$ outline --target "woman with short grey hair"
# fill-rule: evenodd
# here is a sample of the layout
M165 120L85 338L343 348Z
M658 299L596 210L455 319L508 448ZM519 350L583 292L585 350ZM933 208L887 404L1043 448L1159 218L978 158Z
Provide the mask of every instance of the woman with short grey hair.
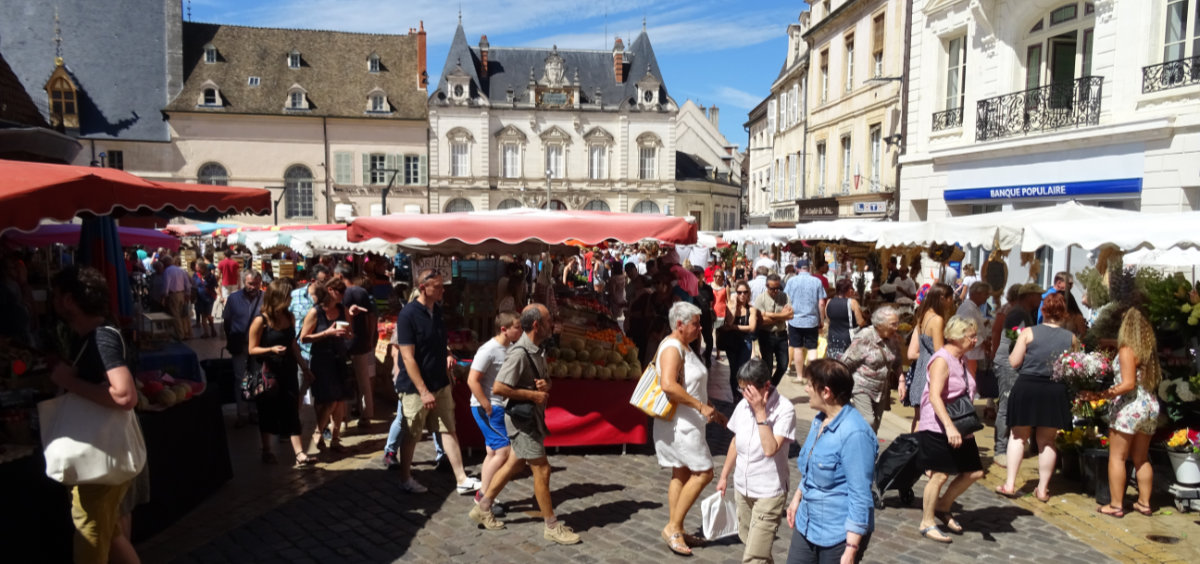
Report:
M890 408L889 380L893 376L899 376L901 360L899 349L901 345L897 333L899 322L898 312L889 305L875 309L871 316L872 327L861 329L841 358L851 372L854 380L851 403L873 430L878 431L884 411Z
M676 302L670 308L668 318L672 332L660 342L654 361L659 374L659 383L663 392L676 408L672 418L655 418L654 423L654 442L659 465L673 470L668 494L669 506L669 520L661 535L672 551L681 555L691 555L691 546L698 546L700 540L684 532L684 519L701 492L713 478L713 460L705 439L705 425L710 422L725 424L725 417L709 403L707 395L707 368L689 346L701 335L700 308L687 302Z

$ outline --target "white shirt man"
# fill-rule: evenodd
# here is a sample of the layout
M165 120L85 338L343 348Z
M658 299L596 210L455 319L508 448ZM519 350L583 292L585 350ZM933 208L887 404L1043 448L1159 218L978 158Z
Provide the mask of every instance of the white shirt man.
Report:
M755 260L754 265L755 270L757 271L758 267L763 266L767 267L768 273L777 271L778 267L778 263L768 255L768 254L765 250L760 252L760 256Z

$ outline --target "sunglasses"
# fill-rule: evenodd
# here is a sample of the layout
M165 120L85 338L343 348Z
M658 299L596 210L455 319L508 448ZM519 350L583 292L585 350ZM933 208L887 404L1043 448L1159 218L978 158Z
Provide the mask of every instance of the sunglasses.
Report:
M742 290L738 290L734 292L737 294L747 294L751 293L748 291Z
M770 291L778 291L782 289L781 287L768 287L767 290Z

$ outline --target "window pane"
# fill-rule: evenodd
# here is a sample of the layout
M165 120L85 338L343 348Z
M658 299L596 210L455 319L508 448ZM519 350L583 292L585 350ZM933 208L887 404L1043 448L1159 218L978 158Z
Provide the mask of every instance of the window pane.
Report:
M1040 82L1041 60L1042 48L1040 44L1029 47L1027 52L1026 65L1026 89L1038 88Z
M1170 61L1182 59L1184 55L1185 29L1187 18L1188 0L1172 0L1167 6L1164 46L1164 61Z
M1077 15L1077 5L1073 4L1063 6L1051 12L1050 19L1051 26L1075 19Z

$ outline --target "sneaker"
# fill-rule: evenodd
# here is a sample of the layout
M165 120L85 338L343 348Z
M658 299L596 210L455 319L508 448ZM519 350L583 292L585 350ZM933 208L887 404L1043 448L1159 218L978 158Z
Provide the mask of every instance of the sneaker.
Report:
M383 462L387 470L395 470L399 469L400 464L395 452L385 452L383 458Z
M425 493L429 490L411 477L407 481L399 483L401 490L407 493L411 493L418 494Z
M479 490L481 483L477 478L468 477L464 482L457 484L456 489L458 493L463 495L470 494Z
M576 544L581 542L581 538L569 527L560 521L554 529L547 527L544 530L544 538L559 544L568 545Z
M505 524L497 519L491 512L484 511L477 505L473 506L468 515L471 520L489 530L497 530L505 528Z
M332 440L332 436L331 431L328 427L322 431L322 438L327 441L328 441Z

